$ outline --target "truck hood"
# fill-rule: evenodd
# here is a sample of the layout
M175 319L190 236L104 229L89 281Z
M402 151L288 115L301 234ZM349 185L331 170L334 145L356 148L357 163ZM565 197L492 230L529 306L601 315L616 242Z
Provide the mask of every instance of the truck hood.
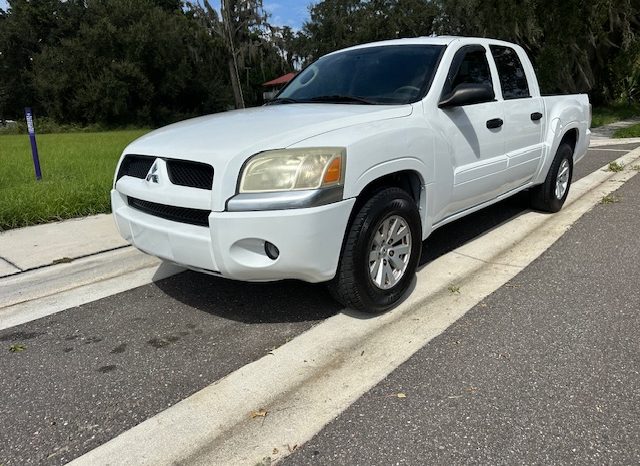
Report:
M247 157L261 151L288 147L305 139L340 128L393 118L405 117L412 113L412 105L389 106L385 105L313 104L282 104L232 111L200 117L173 124L151 132L133 142L125 149L125 153L184 159L209 163L215 166L227 163L235 157Z

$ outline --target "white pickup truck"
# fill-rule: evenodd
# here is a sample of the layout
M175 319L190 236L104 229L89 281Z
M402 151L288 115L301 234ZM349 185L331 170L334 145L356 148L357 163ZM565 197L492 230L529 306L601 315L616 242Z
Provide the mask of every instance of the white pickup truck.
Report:
M574 164L586 154L590 136L590 107L587 95L542 97L532 66L522 47L497 40L455 37L437 37L394 40L357 46L323 56L300 73L266 106L200 117L161 128L138 139L126 148L117 167L111 198L114 216L121 235L141 251L192 269L237 280L254 281L298 279L310 282L328 282L333 296L346 306L377 313L393 306L405 295L415 275L423 241L437 228L523 190L530 190L532 208L553 212L560 210L568 194Z

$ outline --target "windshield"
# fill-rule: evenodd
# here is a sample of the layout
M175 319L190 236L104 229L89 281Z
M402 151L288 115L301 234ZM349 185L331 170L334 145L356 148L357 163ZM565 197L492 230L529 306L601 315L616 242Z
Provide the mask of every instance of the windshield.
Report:
M272 103L319 102L327 102L373 104L403 104L417 101L425 95L434 73L444 46L426 45L400 45L396 46L378 46L356 49L325 56L310 65L294 78Z

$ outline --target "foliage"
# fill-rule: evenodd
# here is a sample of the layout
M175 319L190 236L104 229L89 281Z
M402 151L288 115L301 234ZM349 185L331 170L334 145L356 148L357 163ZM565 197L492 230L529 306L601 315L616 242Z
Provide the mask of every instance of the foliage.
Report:
M42 181L36 181L34 175L29 140L25 135L0 135L0 219L0 231L45 222L106 212L110 210L109 194L118 158L127 144L143 134L145 130L92 133L46 134L37 136L43 176Z
M593 112L592 123L591 127L593 128L609 124L618 121L640 116L640 104L635 104L629 105L625 103L618 103L604 106L593 106Z
M516 42L525 48L534 62L543 93L558 93L589 92L596 103L625 99L630 103L638 98L640 69L640 6L627 0L597 0L590 2L571 0L556 2L536 0L509 0L498 2L488 2L480 0L323 0L310 8L310 19L301 30L302 44L302 56L308 61L335 49L368 41L420 35L438 34L489 37Z
M8 12L0 12L0 118L22 119L22 107L33 106L36 114L48 116L60 122L89 125L98 123L109 127L135 124L155 126L201 114L221 111L230 107L234 101L231 82L237 87L243 86L251 105L260 103L260 84L284 71L285 63L275 47L256 31L251 21L244 22L248 0L224 1L223 5L232 5L230 17L238 20L230 24L234 34L233 48L225 39L229 34L216 34L203 18L207 12L199 4L172 0L10 0ZM238 72L231 76L229 70L230 48L237 52ZM210 22L221 24L214 10ZM267 20L262 15L257 24Z
M604 196L603 196L599 202L601 204L605 205L612 204L620 202L621 198L614 194L608 194Z
M219 55L227 70L227 77L231 85L236 108L254 105L260 102L259 93L255 92L259 85L277 75L292 70L294 65L289 68L285 67L284 55L279 54L275 42L269 35L279 28L273 28L267 23L268 17L263 8L261 0L222 0L220 14L212 7L208 0L203 0L203 4L190 2L189 7L193 10L200 26L210 35L216 37L223 46ZM243 90L242 83L246 78L246 85Z
M623 171L624 167L624 164L618 163L617 161L613 161L609 163L607 168L606 171L613 172L615 173Z
M474 0L319 0L309 7L310 17L300 31L270 25L261 0L222 0L218 11L206 0L8 0L9 9L0 12L0 118L22 119L23 106L33 106L37 114L64 123L117 127L125 125L159 125L194 115L261 104L261 83L304 65L326 53L355 44L379 40L430 35L434 33L492 37L517 42L525 48L534 61L543 93L589 92L595 104L622 102L631 105L640 99L640 4L627 0L565 0L559 3L545 0L508 0L497 2Z
M33 120L38 135L42 134L55 133L84 132L96 132L107 131L109 128L99 123L87 125L82 125L74 123L61 123L49 117L39 117ZM0 135L7 134L18 134L27 135L27 126L25 120L19 120L12 124L4 126L0 125Z
M636 138L640 137L640 123L626 128L623 128L616 131L613 136L615 138Z
M298 45L300 49L299 55L308 61L335 50L357 44L394 38L413 37L431 34L434 29L434 22L437 16L437 10L434 3L418 0L372 0L368 1L352 0L324 0L310 7L310 21L305 23L300 35Z
M181 13L166 11L149 0L95 0L89 3L77 33L55 47L46 47L34 58L34 82L46 113L54 119L87 123L101 122L108 125L121 124L160 124L197 114L222 110L228 104L224 74L220 72L219 54L214 53L221 45Z
M542 91L546 93L561 92L581 92L592 91L592 97L599 102L610 100L619 96L614 91L620 80L631 73L639 55L634 51L638 43L638 32L640 8L627 0L596 0L588 2L581 0L566 0L559 2L528 0L511 0L500 2L484 2L480 0L439 0L445 20L439 28L438 32L491 37L513 41L523 45L532 58L536 67ZM617 70L612 68L617 57L629 53L635 53L634 60L619 61Z

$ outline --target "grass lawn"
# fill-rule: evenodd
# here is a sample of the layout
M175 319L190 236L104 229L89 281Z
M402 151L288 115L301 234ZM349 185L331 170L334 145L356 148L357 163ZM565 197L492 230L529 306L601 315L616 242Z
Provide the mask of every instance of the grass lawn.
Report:
M629 105L625 104L611 104L613 105L602 106L593 108L592 127L593 128L597 127L634 117L640 117L640 105L636 104Z
M620 129L615 132L613 136L615 138L631 138L640 137L640 124L636 124L629 127Z
M116 164L122 151L128 143L147 132L149 130L130 130L96 133L43 134L37 137L43 179L38 183L35 178L28 135L0 135L0 231L50 221L108 212L110 208L109 192L112 184Z

